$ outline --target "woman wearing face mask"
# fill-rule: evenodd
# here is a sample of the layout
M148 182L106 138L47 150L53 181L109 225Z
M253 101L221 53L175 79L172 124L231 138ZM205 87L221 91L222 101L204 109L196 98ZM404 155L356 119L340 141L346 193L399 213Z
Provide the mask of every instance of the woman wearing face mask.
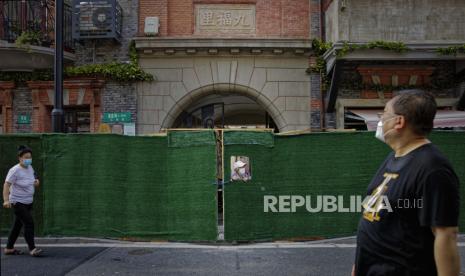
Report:
M250 180L250 176L246 169L246 166L247 164L240 160L238 160L233 164L234 172L233 170L232 180L240 180L245 181Z
M9 235L7 245L4 251L5 255L16 255L23 254L23 252L14 248L14 245L20 233L21 228L24 226L24 236L29 248L30 254L32 256L39 256L42 252L42 250L35 247L34 238L34 224L32 214L32 206L35 187L39 187L39 181L35 176L34 170L32 167L32 150L25 146L20 146L18 149L18 155L19 163L11 168L8 173L3 188L3 208L13 208L15 217L14 222Z

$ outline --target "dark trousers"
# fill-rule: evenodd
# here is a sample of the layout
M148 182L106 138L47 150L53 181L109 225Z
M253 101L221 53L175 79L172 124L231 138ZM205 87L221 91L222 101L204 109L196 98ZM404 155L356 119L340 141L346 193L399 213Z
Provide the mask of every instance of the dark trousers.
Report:
M28 245L30 251L35 248L34 239L34 224L32 216L32 204L15 203L11 205L14 211L14 223L12 227L8 238L7 249L13 249L16 241L20 233L22 227L24 224L24 237Z

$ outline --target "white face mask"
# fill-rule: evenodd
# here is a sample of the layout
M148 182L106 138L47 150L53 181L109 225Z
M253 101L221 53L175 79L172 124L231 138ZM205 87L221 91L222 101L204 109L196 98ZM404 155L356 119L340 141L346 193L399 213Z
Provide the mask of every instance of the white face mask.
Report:
M383 142L385 142L384 135L383 126L383 122L380 120L377 125L377 127L375 137L379 140Z
M383 122L384 121L380 120L377 125L377 127L375 137L384 143L386 142L385 139L386 134L395 129L391 129L385 133L384 134L383 126ZM387 121L397 118L395 117L394 117L387 120L385 121Z

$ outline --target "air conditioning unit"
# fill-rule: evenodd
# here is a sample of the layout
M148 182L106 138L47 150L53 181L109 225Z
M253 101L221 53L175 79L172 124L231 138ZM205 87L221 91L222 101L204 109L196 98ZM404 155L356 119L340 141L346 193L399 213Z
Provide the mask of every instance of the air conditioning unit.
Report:
M148 36L153 36L158 34L159 32L159 25L160 27L159 18L157 17L146 17L145 20L144 34Z
M113 39L120 42L122 29L122 9L116 0L73 0L73 38L78 40L93 39L101 39L106 38Z

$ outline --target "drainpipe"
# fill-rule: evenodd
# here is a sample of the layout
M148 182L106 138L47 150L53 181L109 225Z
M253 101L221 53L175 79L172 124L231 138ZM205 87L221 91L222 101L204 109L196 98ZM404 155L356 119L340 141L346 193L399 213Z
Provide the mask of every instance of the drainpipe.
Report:
M51 40L49 38L47 27L47 17L46 12L47 8L47 4L45 0L42 0L40 4L40 20L41 18L40 28L43 35L42 39L46 39L47 41Z
M3 25L4 19L4 3L2 2L0 2L0 39L5 39L4 36L4 29Z
M20 19L21 31L23 32L27 30L27 5L26 0L22 0L20 4Z

